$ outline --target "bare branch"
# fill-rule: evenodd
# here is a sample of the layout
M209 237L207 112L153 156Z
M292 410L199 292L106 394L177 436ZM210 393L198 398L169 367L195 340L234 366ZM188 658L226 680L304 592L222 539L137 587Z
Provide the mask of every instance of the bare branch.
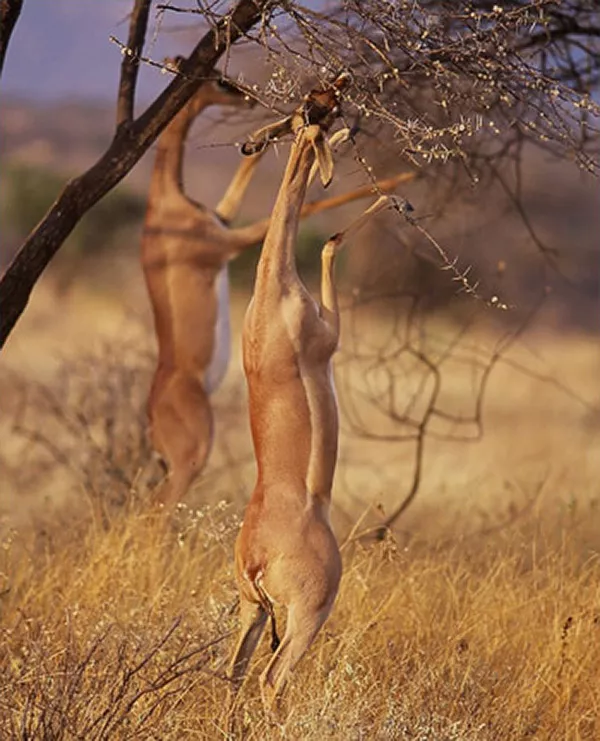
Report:
M1 77L5 58L11 36L22 9L23 0L0 0L0 77Z
M152 0L136 0L131 14L127 47L124 52L119 85L117 109L117 126L133 120L135 92L141 54L143 50Z

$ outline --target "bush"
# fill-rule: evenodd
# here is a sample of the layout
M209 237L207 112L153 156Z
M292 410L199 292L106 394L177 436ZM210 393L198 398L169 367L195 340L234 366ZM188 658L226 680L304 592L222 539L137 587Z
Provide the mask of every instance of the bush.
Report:
M5 234L13 248L23 241L41 219L67 181L67 177L53 170L21 164L11 164L5 168L3 193L0 209ZM68 255L68 260L88 259L123 244L122 235L124 231L140 225L145 212L145 199L123 186L112 191L84 216L63 247L61 254Z

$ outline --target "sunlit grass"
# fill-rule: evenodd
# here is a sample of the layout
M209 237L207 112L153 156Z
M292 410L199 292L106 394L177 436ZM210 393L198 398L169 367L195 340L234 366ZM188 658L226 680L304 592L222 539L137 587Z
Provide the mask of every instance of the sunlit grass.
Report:
M521 739L592 741L600 737L600 516L598 494L597 346L592 338L531 336L520 346L517 360L529 363L533 377L506 365L496 370L486 398L484 439L477 444L429 440L421 490L396 531L379 543L356 537L382 521L378 503L389 509L403 495L410 480L413 452L409 445L365 441L343 429L332 513L343 552L344 575L333 613L291 679L276 718L264 716L256 679L269 658L268 640L259 648L243 691L235 737L249 739L364 739L412 741L491 741ZM226 739L227 667L238 629L237 598L232 565L233 543L254 476L240 369L234 358L227 384L216 399L217 444L209 467L187 501L207 504L183 507L162 531L145 512L140 471L148 457L144 405L152 364L114 317L113 336L99 355L75 352L63 367L29 329L9 360L0 406L0 471L8 476L3 485L0 562L0 739ZM471 378L451 372L447 394L458 409L471 400ZM576 390L584 401L534 376L542 372Z
M344 546L344 577L333 614L293 676L276 719L263 715L256 678L268 657L267 640L257 654L251 676L243 689L240 738L466 739L533 738L596 739L600 701L600 563L589 545L582 549L577 524L569 516L539 521L537 517L498 534L443 545L417 540L408 548L400 548L391 536L379 543L349 543ZM226 668L238 623L230 553L238 522L227 506L181 511L172 527L161 533L141 514L116 519L108 531L91 528L57 535L52 549L15 533L2 545L3 571L0 729L13 738L225 738ZM592 507L585 515L600 524L597 511Z

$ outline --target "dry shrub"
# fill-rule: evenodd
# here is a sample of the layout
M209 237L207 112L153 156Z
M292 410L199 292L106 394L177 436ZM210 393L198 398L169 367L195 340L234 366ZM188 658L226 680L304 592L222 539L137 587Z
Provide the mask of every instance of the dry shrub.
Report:
M64 635L37 626L29 631L28 644L22 648L21 656L11 656L12 677L18 687L8 704L7 726L13 738L77 738L94 739L135 737L151 731L159 718L169 711L171 698L185 691L188 684L201 685L207 678L201 676L210 662L214 650L223 639L221 635L203 645L191 647L182 629L183 621L177 620L158 638L153 631L133 631L114 624L85 639L75 620L67 613Z
M2 612L3 648L0 657L4 679L0 692L0 729L16 738L89 739L155 737L157 720L165 731L171 727L170 712L193 689L195 699L214 681L215 669L225 658L223 641L233 630L232 608L236 603L232 578L206 595L204 586L223 570L238 519L223 506L194 511L181 508L173 528L166 530L147 517L113 518L111 530L89 530L79 539L67 531L57 532L45 552L36 547L40 541L26 541L14 532L3 543L4 608ZM197 571L189 567L192 550Z
M148 465L151 455L147 432L146 401L150 379L151 363L149 354L139 339L107 342L94 352L63 360L52 383L42 383L12 375L7 378L4 385L13 400L7 407L4 417L12 417L11 433L14 443L19 442L22 447L10 457L16 462L11 469L12 488L22 497L27 493L34 495L41 490L65 500L71 494L84 495L94 512L105 516L129 503L140 473Z
M259 650L243 694L237 737L252 739L389 739L484 740L518 738L553 739L597 739L600 698L600 567L591 541L583 548L579 539L580 521L548 500L520 526L463 542L437 544L414 538L409 548L399 548L392 535L376 545L350 541L343 546L345 574L333 614L293 676L275 720L262 714L256 678L268 659L267 640ZM0 703L1 737L28 739L169 739L226 737L223 715L227 695L226 666L238 626L231 554L238 521L227 505L195 511L182 507L170 528L160 528L140 515L118 520L110 531L94 530L74 542L64 532L44 554L26 553L26 536L14 534L3 550L2 641ZM585 523L599 525L597 508L586 506Z
M499 739L597 739L600 713L598 503L594 497L592 456L585 467L574 454L587 455L593 429L580 432L580 409L567 415L561 406L556 416L562 450L571 463L560 476L523 479L502 460L497 479L484 467L478 474L473 460L481 451L431 455L426 489L400 524L403 532L376 544L348 538L343 547L345 573L334 611L290 682L277 719L264 717L256 680L270 656L266 642L258 652L242 694L237 736L249 739L399 739L403 741L495 741ZM149 455L145 434L145 403L151 364L137 346L113 342L102 354L72 362L51 387L14 386L25 390L0 399L24 445L9 455L16 483L28 476L57 501L42 533L25 526L6 535L0 553L0 739L225 739L226 668L238 628L232 558L239 511L226 505L181 508L163 530L129 504L139 490L139 473ZM495 428L522 447L531 438L537 463L549 432L546 397L504 381L501 392L489 401L498 407ZM337 474L343 490L353 476L366 502L381 484L383 447L374 456L346 456ZM231 471L242 448L236 443L203 483L217 495L232 497ZM559 348L570 366L576 360L583 389L593 380L587 353L578 356L564 339ZM91 519L85 507L59 506L69 486L109 516ZM404 484L395 452L391 464L390 487ZM451 509L446 482L451 479L461 490ZM244 398L234 395L230 414L237 417ZM468 475L475 483L467 490L460 477ZM240 489L252 479L240 476ZM369 528L365 520L354 532Z
M11 512L28 507L40 529L53 530L45 521L54 521L61 513L53 506L85 502L89 513L105 526L122 511L147 507L151 490L162 482L164 471L153 454L148 431L147 400L155 362L154 351L148 348L148 339L134 323L129 323L127 337L103 342L91 351L64 358L52 379L41 382L4 371L0 378L4 394L0 402L0 438L3 444L0 454L0 476L4 476L15 501L5 508ZM239 496L248 494L245 485L240 482L240 469L254 460L249 451L249 434L240 422L246 420L245 395L239 378L219 395L214 405L217 428L217 440L207 469L196 483L200 496L191 495L189 499L215 503L234 492ZM41 513L40 499L47 499L46 514ZM245 439L240 442L239 427Z

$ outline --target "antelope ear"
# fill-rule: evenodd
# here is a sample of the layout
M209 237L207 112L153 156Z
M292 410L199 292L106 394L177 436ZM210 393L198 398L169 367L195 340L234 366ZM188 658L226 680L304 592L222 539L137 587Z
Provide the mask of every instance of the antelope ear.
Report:
M329 137L329 144L334 150L340 145L350 140L351 134L350 128L346 127L337 131Z
M350 140L350 128L344 128L334 133L328 140L329 146L332 152L336 150L342 144ZM315 160L311 168L309 176L309 184L312 184L319 168L318 162Z
M328 187L333 177L333 158L330 146L323 134L320 132L312 141L313 148L315 152L316 162L319 170L320 178L324 188Z

